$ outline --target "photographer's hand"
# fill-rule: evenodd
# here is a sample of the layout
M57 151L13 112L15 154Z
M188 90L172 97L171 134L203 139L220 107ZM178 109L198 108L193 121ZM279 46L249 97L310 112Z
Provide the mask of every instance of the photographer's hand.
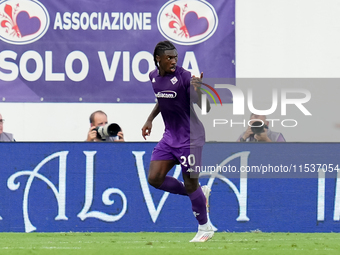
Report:
M97 136L97 131L94 129L97 127L93 126L89 129L88 135L86 141L90 142L95 141L100 141L96 138Z
M245 132L242 137L245 141L249 136L254 134L252 131L250 126L248 126Z
M267 134L268 129L266 128L265 127L264 132L257 134L254 135L254 137L257 141L262 142L272 142L269 138Z
M119 139L120 140L116 140L119 141L124 142L124 135L122 131L119 131L117 134L117 135Z

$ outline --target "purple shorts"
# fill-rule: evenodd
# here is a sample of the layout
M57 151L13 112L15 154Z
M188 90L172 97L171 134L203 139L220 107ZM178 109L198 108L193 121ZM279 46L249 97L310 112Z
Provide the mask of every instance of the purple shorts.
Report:
M174 160L177 164L181 164L182 170L182 174L188 174L196 173L196 166L201 166L202 152L203 147L178 148L173 148L168 145L161 140L156 146L152 152L151 161L162 160Z

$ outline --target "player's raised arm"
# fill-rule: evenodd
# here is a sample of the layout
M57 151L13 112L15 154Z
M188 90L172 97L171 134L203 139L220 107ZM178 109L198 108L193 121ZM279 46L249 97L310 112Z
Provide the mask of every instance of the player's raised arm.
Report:
M194 88L198 96L198 98L197 105L200 107L198 108L202 108L202 100L201 102L202 96L202 90L200 88L202 84L203 73L202 71L200 77L195 77L195 75L192 76L191 80L191 84ZM208 99L206 99L206 104L207 108L206 111L209 112L211 108L210 105L210 103Z
M150 136L152 127L152 122L157 115L158 115L160 111L158 101L147 119L143 127L142 128L142 135L145 140L146 140L146 136Z

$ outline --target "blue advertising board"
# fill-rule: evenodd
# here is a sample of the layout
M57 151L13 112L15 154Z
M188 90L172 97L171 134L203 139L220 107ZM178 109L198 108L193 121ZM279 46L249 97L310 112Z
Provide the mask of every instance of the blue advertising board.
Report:
M156 143L129 143L0 143L0 232L66 232L70 231L87 232L129 232L150 231L181 232L196 231L197 223L193 215L188 197L170 194L151 187L147 182L147 173L152 151ZM337 153L340 148L339 143L285 143L267 144L255 143L207 143L204 147L202 169L200 184L211 186L210 211L210 218L213 225L220 231L233 231L237 232L257 230L268 232L339 232L340 204L339 159ZM169 174L181 179L181 171L178 165ZM210 167L210 172L203 170ZM222 171L216 172L218 168Z

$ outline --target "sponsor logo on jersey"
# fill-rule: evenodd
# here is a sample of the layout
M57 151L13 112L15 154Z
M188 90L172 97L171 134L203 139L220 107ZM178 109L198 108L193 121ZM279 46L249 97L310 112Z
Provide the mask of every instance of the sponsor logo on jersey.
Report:
M161 91L154 95L158 98L176 98L177 94L175 91L167 90L165 91Z

